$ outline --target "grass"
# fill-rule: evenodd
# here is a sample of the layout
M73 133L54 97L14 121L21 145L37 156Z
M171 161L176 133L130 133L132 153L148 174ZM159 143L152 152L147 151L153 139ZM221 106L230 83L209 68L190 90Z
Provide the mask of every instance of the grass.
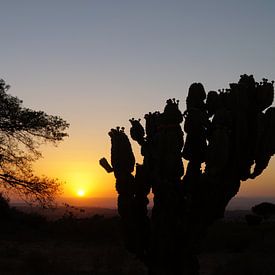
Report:
M87 218L79 219L67 216L55 221L48 221L39 215L19 213L13 210L10 216L2 222L0 229L0 275L7 275L82 275L86 274L101 275L115 274L125 275L146 274L146 270L142 264L130 254L125 249L122 242L119 219L118 217L108 218L99 215L95 215Z
M240 222L219 222L210 228L206 239L203 241L202 252L200 256L203 270L203 265L206 266L207 272L204 274L219 275L275 275L275 222L267 222L257 226L249 226L244 222L238 221Z

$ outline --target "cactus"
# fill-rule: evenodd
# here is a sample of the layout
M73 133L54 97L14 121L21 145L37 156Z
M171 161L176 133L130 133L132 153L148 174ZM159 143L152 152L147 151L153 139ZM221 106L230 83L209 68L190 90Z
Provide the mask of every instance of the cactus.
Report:
M238 83L231 83L229 89L210 92L206 95L203 85L199 83L194 83L190 86L186 102L186 111L182 114L179 108L179 102L174 99L168 99L163 112L149 113L145 115L145 130L141 124L141 120L131 119L130 136L140 145L143 158L143 164L136 164L135 175L133 175L135 163L135 159L128 139L123 128L112 129L109 134L111 138L111 166L104 157L99 163L109 172L114 172L118 197L118 211L121 217L124 233L126 247L148 266L148 275L194 275L199 274L199 266L197 258L198 249L208 227L216 220L223 217L225 209L228 203L238 192L241 181L260 175L267 166L271 157L275 152L275 108L269 106L273 103L274 91L273 83L265 79L260 83L255 82L253 76L242 75ZM154 196L152 214L149 219L147 208L148 202L147 197L151 190ZM185 117L184 128L186 135L184 144L184 133L180 127ZM183 157L189 162L184 174ZM204 172L201 166L204 162Z

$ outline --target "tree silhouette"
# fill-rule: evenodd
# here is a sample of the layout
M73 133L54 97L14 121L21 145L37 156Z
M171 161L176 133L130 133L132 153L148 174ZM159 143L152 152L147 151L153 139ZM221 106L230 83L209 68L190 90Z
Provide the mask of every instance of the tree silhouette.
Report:
M32 165L33 162L42 156L38 148L41 144L46 142L55 144L67 136L66 130L69 124L58 116L52 116L40 111L35 111L22 106L22 101L6 92L11 87L4 82L1 78L0 83L0 178L1 188L13 191L29 202L38 202L44 206L49 205L54 201L54 197L60 191L60 184L58 180L45 177L38 177L33 174Z
M259 204L252 207L252 209L251 209L253 213L267 220L268 219L273 216L275 216L275 204L267 202L263 202Z
M168 100L163 112L156 112L145 115L145 131L139 120L131 119L131 136L141 147L141 153L144 158L142 164L137 164L134 177L135 159L127 136L122 128L112 129L109 133L111 140L111 166L105 158L100 160L100 164L109 172L113 171L116 178L116 187L118 194L118 211L122 219L126 246L129 250L137 255L147 266L150 275L194 275L199 274L199 264L196 256L202 239L206 233L207 228L216 220L223 217L226 206L231 199L237 194L241 182L260 175L267 166L271 157L275 152L275 108L269 106L273 103L274 91L273 83L265 79L259 83L255 82L253 76L242 75L238 83L231 83L229 89L206 93L201 83L193 83L189 89L186 101L186 110L183 115L179 109L179 102L174 99ZM147 216L148 195L151 189L154 196L154 203L151 219ZM181 123L185 117L184 128L186 133L185 144ZM189 162L184 174L183 157Z

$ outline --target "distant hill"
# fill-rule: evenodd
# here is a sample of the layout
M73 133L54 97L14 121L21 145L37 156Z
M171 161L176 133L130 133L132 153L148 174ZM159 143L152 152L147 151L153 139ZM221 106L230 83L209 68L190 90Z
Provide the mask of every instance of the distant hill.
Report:
M116 209L117 207L117 197L97 198L87 198L67 197L60 197L62 198L58 198L57 202L60 207L66 203L72 206L83 207L96 207L103 208ZM12 206L25 206L27 205L24 201L16 199L16 200L12 198L10 202Z
M252 207L263 202L266 202L275 203L275 197L234 197L230 202L227 207L227 210L251 210Z
M60 206L54 209L44 209L40 207L31 207L25 204L26 205L21 204L13 205L13 206L20 211L27 213L37 213L42 215L46 217L50 220L54 220L62 218L62 216L70 215L69 211L74 216L72 217L81 218L85 218L90 217L96 215L105 216L103 217L107 218L119 215L118 214L116 209L112 209L96 207L83 207L69 206L71 207Z
M117 207L117 197L113 197L115 198L80 198L82 199L76 198L66 198L62 199L62 202L67 202L73 205L79 206L100 207L114 209L118 208ZM252 207L262 202L266 202L275 203L275 197L239 197L237 196L231 200L227 207L227 210L251 210L251 206ZM150 195L149 200L150 198L149 208L152 208L153 205L152 200L152 195Z
M99 198L95 197L83 198L73 197L69 197L67 198L61 198L57 201L62 204L63 203L67 203L71 205L77 206L94 207L107 208L112 209L116 209L117 207L117 197L105 197Z
M64 202L72 206L81 207L87 207L93 209L101 208L102 209L116 210L117 206L117 197L109 198L77 198L59 198L59 205L64 207ZM275 203L275 197L234 197L227 206L227 210L251 210L252 207L263 202ZM11 205L16 206L26 206L25 202L19 201L15 201L11 200ZM150 208L153 206L152 201L152 196L151 196L149 207Z

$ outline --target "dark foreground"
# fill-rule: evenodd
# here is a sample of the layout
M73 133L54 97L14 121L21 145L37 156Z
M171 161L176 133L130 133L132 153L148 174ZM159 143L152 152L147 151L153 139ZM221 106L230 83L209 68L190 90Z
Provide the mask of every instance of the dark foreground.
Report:
M136 259L123 248L122 236L118 217L105 217L101 215L96 215L79 218L73 215L65 215L56 220L49 221L38 214L20 214L17 210L1 218L0 237L0 275L17 275L46 275L87 275L146 275L146 270L142 263ZM201 249L200 259L202 275L275 275L275 222L270 221L254 227L248 226L242 217L234 217L217 223L211 227Z

